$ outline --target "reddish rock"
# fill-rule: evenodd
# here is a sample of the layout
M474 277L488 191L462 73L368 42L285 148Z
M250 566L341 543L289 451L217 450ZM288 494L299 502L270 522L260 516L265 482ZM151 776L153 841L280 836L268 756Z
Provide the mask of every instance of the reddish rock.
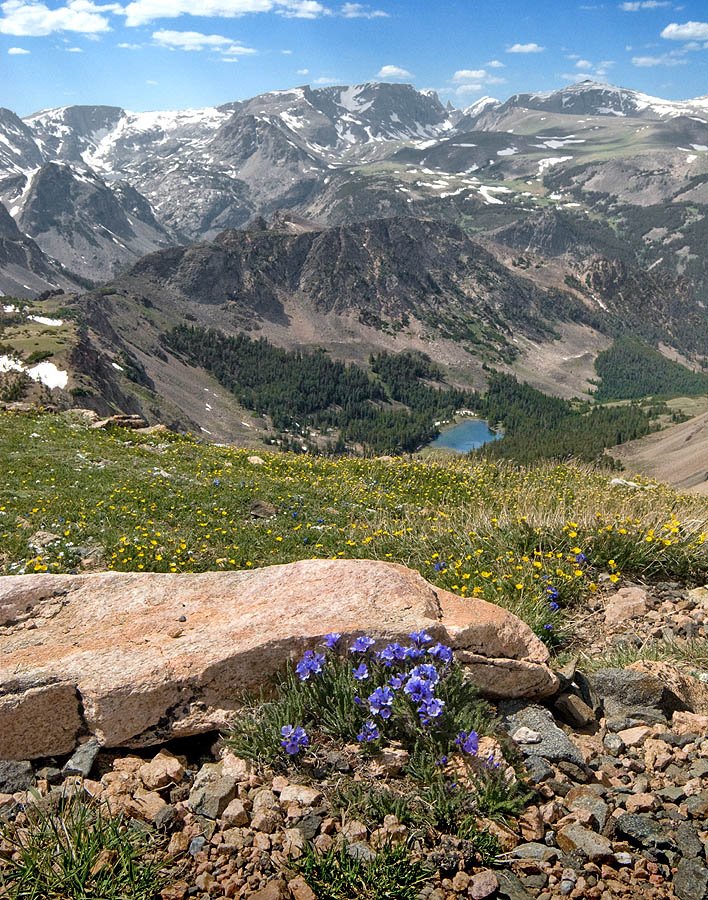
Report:
M464 599L433 587L418 574L400 565L361 560L313 560L249 571L190 574L118 573L8 576L0 580L0 627L4 628L0 669L0 759L26 759L69 753L80 731L94 735L106 747L142 747L227 726L242 693L257 690L291 658L318 644L326 633L337 630L348 640L363 630L382 640L405 639L411 631L427 627L435 637L451 644L483 694L492 697L542 698L553 693L559 682L548 666L548 651L529 628L510 612L484 601ZM171 636L179 620L179 637Z
M622 624L636 617L645 615L647 608L648 595L643 589L636 587L626 587L621 589L608 599L605 610L605 624L611 627Z

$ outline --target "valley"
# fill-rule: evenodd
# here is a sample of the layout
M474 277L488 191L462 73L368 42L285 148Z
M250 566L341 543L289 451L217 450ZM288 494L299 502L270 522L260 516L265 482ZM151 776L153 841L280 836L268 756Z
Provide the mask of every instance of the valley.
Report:
M704 250L704 185L708 184L708 100L669 101L587 80L549 94L518 94L503 102L485 98L463 111L441 103L437 95L400 84L369 83L350 87L295 88L209 109L134 114L117 107L65 107L20 119L8 110L0 116L0 215L6 215L0 261L0 290L29 304L22 329L15 313L1 313L5 401L42 398L60 406L82 405L101 413L128 412L215 440L257 446L263 439L310 449L366 450L366 441L346 442L336 401L317 414L334 423L322 432L314 423L276 427L264 406L248 401L231 375L230 388L203 361L170 345L169 335L185 323L226 341L245 336L296 354L321 354L368 371L375 354L420 354L438 366L437 389L484 393L497 372L573 404L585 429L592 400L612 401L598 389L600 361L628 335L683 366L683 378L699 384L708 359L708 279ZM645 430L672 423L661 407L664 398L681 394L681 383L652 391L638 380L634 398L660 396L656 411L645 401ZM390 385L365 415L407 420L416 410L390 395ZM32 378L30 361L39 354L67 378L60 391ZM44 310L70 324L38 332L31 320ZM409 452L434 435L440 409L409 442ZM655 438L644 438L650 457L665 452ZM377 452L400 452L404 445L382 442Z

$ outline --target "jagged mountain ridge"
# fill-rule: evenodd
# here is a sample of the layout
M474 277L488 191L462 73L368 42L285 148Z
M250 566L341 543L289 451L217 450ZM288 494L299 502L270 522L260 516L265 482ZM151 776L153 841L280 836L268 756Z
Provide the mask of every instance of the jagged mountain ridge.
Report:
M463 221L472 214L502 212L488 207L511 206L514 215L537 202L537 189L524 193L517 184L523 179L542 188L549 177L578 169L581 176L568 181L566 189L582 195L601 191L631 203L648 204L679 196L688 179L693 201L708 181L708 100L666 101L608 85L585 82L548 94L518 94L503 103L485 97L463 112L445 107L433 92L418 92L409 85L371 83L350 87L294 88L206 109L132 114L115 106L79 106L47 110L21 120L8 111L0 113L0 197L19 222L25 206L42 207L35 190L36 173L49 162L69 166L77 179L99 179L111 191L122 181L131 187L164 234L135 242L145 252L167 243L211 238L227 227L243 227L256 217L287 209L331 223L409 213ZM134 263L136 249L104 245L94 264L87 254L67 245L53 235L46 245L59 250L59 259L68 266L88 257L78 268L84 277L106 277L105 259L115 258L108 271ZM657 160L669 173L644 189L641 174L656 169ZM620 135L628 148L608 158L604 146ZM38 219L51 218L52 210L44 209ZM633 123L639 118L644 124L640 132ZM568 202L563 193L552 202Z

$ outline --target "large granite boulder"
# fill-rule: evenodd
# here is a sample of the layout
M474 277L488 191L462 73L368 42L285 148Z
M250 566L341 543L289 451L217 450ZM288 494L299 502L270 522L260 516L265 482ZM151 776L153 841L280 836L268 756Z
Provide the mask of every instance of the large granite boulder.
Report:
M284 664L335 630L348 637L365 632L380 639L401 639L424 626L438 639L449 642L485 696L541 698L555 692L558 680L548 667L548 651L523 622L502 608L480 600L463 599L433 587L418 574L400 565L360 560L312 560L248 571L195 574L108 573L77 575L33 575L0 577L0 759L27 759L72 752L80 737L94 736L106 747L141 747L226 726L244 693L261 688Z

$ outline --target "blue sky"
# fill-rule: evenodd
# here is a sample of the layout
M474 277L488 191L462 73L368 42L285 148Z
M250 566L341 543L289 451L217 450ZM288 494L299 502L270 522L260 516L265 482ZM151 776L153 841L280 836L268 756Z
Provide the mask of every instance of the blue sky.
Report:
M583 0L381 0L370 4L332 0L17 0L0 0L0 104L24 115L43 108L73 104L111 104L137 111L214 105L296 85L349 84L372 80L408 81L419 88L432 88L461 108L485 94L503 98L522 90L551 90L585 76L675 99L708 94L708 1L637 0L608 2Z

